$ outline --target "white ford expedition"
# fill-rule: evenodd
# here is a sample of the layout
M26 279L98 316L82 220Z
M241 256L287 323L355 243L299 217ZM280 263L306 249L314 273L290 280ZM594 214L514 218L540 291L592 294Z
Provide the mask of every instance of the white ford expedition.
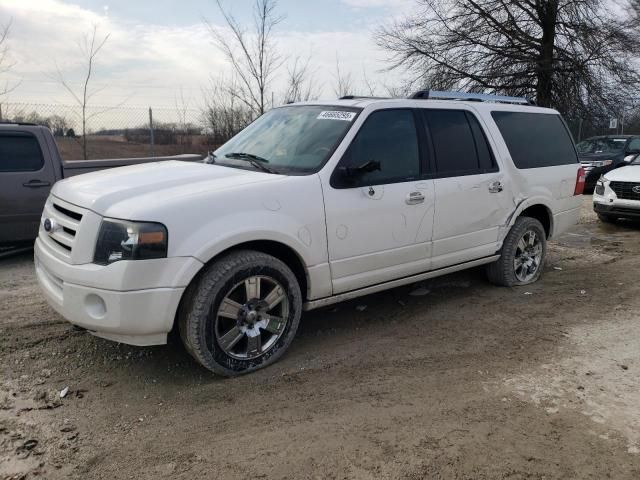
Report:
M537 280L543 269L547 240L577 222L584 178L570 134L557 111L530 105L524 98L423 91L408 99L378 99L347 97L337 101L288 105L271 110L209 156L205 163L169 161L91 173L57 182L46 204L34 251L38 281L50 304L68 321L100 337L135 345L163 344L175 324L194 359L213 372L228 376L248 372L272 363L282 356L295 335L303 311L475 266L486 265L490 281L505 286L525 285Z

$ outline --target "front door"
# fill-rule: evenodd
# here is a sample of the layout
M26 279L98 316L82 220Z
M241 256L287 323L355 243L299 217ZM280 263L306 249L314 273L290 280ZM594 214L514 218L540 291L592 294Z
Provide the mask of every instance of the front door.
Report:
M0 133L0 244L24 241L32 241L37 235L42 211L51 187L56 179L51 164L45 161L37 138L31 132L12 131Z
M429 270L434 200L433 181L422 179L421 159L415 113L410 109L375 110L364 122L333 174L329 185L324 188L329 256L334 294L352 290Z

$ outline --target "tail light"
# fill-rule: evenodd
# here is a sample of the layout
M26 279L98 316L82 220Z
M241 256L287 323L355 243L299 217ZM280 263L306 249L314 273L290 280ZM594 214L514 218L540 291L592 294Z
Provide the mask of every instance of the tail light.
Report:
M575 186L574 195L582 195L584 191L586 179L586 173L583 167L580 167L577 173L576 183Z

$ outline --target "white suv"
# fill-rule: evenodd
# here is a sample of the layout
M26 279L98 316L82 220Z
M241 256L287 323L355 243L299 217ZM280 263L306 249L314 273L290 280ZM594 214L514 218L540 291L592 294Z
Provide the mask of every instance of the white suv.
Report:
M628 159L628 165L608 172L600 177L594 190L593 201L594 209L600 219L605 222L613 222L620 218L635 220L640 219L640 154Z
M547 240L577 222L584 178L570 134L557 111L532 106L523 98L424 91L409 99L344 98L337 101L294 104L270 110L200 164L172 161L119 168L79 176L56 183L46 205L35 249L36 276L49 302L64 318L100 337L136 345L163 344L175 324L189 352L205 367L221 375L237 375L268 365L282 356L295 335L303 311L479 265L486 265L490 281L503 286L525 285L537 280L542 272Z

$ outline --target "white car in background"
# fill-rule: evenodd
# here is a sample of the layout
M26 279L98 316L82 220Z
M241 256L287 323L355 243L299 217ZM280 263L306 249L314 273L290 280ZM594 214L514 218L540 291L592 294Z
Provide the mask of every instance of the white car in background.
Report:
M640 155L638 155L628 166L616 169L609 172L602 176L597 182L593 197L594 209L601 221L611 222L621 218L640 220Z

